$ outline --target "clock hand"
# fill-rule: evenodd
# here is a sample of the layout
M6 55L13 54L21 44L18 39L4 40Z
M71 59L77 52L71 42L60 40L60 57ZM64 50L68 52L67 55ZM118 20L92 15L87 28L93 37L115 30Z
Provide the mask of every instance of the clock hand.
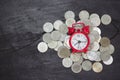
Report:
M74 44L74 46L78 44L78 42Z

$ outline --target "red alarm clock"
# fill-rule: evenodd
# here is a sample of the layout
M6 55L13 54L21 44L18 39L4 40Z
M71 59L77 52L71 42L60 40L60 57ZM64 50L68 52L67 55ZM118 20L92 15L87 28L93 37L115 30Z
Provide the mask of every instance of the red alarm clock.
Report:
M78 52L82 52L86 53L90 42L88 35L89 33L89 26L85 26L85 24L83 23L76 23L72 25L73 26L68 28L69 30L68 34L70 35L69 44L71 48L73 53ZM77 28L74 26L77 25L79 24L81 28ZM81 27L81 26L82 26L83 27Z

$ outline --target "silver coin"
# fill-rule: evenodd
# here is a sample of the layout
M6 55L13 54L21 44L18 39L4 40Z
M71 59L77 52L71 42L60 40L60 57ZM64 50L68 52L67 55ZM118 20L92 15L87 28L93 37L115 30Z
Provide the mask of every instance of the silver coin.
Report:
M58 51L59 47L63 46L63 43L61 41L57 41L57 46L53 49L56 51Z
M58 31L53 31L51 34L52 41L53 40L59 40L61 37L61 33Z
M110 39L106 37L102 37L100 41L101 46L106 47L109 45L110 45Z
M98 17L96 18L100 18L98 14L97 13L93 13L90 15L90 19Z
M64 45L65 46L70 49L70 45L69 42L70 36L66 36L65 38Z
M44 42L40 42L37 46L38 51L42 53L46 52L48 49L48 47L46 43Z
M95 26L96 27L100 25L101 22L99 17L93 17L95 18L91 18L90 20L94 27Z
M71 18L75 18L75 13L72 11L66 11L64 15L65 19Z
M81 20L88 20L89 16L89 15L88 11L84 10L82 10L81 12L80 10L79 17Z
M97 59L97 55L95 51L89 51L86 53L89 60L94 61Z
M106 65L111 65L113 62L113 58L114 57L110 56L110 59L106 61L104 61L102 62Z
M93 26L90 20L86 19L87 20L81 20L81 22L82 22L86 25L91 27L92 26Z
M97 59L96 57L95 61L101 61L100 55L101 53L102 52L98 51L96 53L97 55Z
M57 30L59 30L59 26L64 23L60 20L56 20L53 25L55 26L53 27Z
M101 22L105 25L106 25L110 24L112 20L110 16L111 15L105 14L101 17Z
M62 65L67 68L71 67L73 62L72 61L70 58L64 58L62 61Z
M98 50L100 46L98 42L94 42L91 46L91 51L98 51Z
M115 50L114 46L111 44L109 46L109 51L108 49L109 53L109 54L113 54Z
M89 59L88 58L86 53L82 53L82 57L85 59Z
M103 65L99 62L95 62L94 64L93 62L92 68L94 72L98 73L102 71L103 69Z
M47 43L48 43L52 42L51 35L50 33L45 33L43 36L43 41Z
M57 46L57 41L53 41L49 43L48 42L48 47L52 49L56 48Z
M59 46L58 52L58 56L61 58L65 58L70 56L70 51L67 47L63 46L61 46L60 48Z
M62 34L61 32L61 36L60 41L65 41L65 36L66 38L67 34Z
M67 18L65 22L68 27L72 27L72 24L76 22L74 18L68 18L68 20Z
M97 41L98 40L100 35L99 34L97 31L93 30L90 34L94 36L95 37L95 41Z
M92 63L90 61L86 60L84 62L83 60L82 66L83 70L88 71L90 71L92 68Z
M100 43L101 37L101 36L100 34L98 40L95 41L99 43Z
M61 24L59 28L59 30L61 33L66 34L68 32L68 28L66 24Z
M71 70L75 73L77 73L81 72L82 68L83 67L79 64L75 63L71 66Z
M96 27L95 27L92 29L96 31L100 34L101 34L101 32L100 28Z
M74 62L75 62L79 61L80 57L80 54L78 53L72 53L70 56L71 60Z
M88 35L90 40L90 44L94 43L95 39L96 38L92 35L90 34Z
M106 52L103 52L100 54L101 60L105 61L109 60L111 55L110 54Z
M79 59L79 61L74 62L80 64L84 61L83 60L82 54Z
M49 22L46 22L43 26L43 30L46 32L50 32L53 31L53 24Z

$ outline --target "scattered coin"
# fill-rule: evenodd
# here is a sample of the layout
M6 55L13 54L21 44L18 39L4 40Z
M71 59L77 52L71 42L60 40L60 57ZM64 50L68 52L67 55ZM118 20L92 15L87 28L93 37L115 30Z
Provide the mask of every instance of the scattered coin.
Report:
M48 47L46 43L44 42L40 42L37 47L38 51L42 53L46 52L48 49Z
M81 20L88 20L89 16L89 15L88 11L84 10L82 10L81 12L80 10L79 17Z
M65 19L71 18L75 18L75 13L72 11L66 11L64 15Z
M48 43L52 42L51 35L50 33L45 33L43 36L43 41L47 43Z
M95 61L101 61L100 55L101 53L102 52L98 51L96 53L97 55L97 59L96 57Z
M82 54L79 59L79 61L74 62L80 64L84 61L83 60ZM80 52L79 54L81 54Z
M101 60L105 61L109 60L111 55L109 53L103 52L100 54Z
M70 49L70 45L69 42L70 36L66 36L65 38L64 45L65 46Z
M92 29L96 31L100 34L101 34L101 32L100 28L96 27L95 27Z
M74 62L75 62L79 61L80 57L80 54L78 53L72 53L70 56L71 60Z
M106 25L110 24L112 20L110 16L111 15L105 14L101 17L101 22L105 25Z
M110 41L109 38L105 37L102 37L100 41L101 46L106 47L109 45L110 45Z
M80 64L76 63L75 63L71 66L71 70L75 73L77 73L81 72L82 68L82 66Z
M113 54L115 50L114 46L111 44L109 46L109 51L108 49L109 53L109 54Z
M88 35L90 40L90 44L94 43L95 39L96 38L92 35L90 34Z
M56 20L53 25L55 26L53 27L57 30L59 30L59 26L64 23L60 20Z
M90 34L94 36L95 37L95 41L97 41L98 40L100 35L99 34L97 31L93 30Z
M83 60L82 66L83 70L88 71L90 71L92 67L92 63L90 61L86 60L84 62Z
M71 67L73 62L72 61L70 58L64 58L62 61L62 65L67 68Z
M102 71L103 70L103 66L100 62L97 62L93 63L93 64L92 68L94 72L98 73Z
M72 24L76 22L74 18L68 18L68 20L67 18L65 22L68 27L72 27Z
M96 18L100 18L98 14L97 13L93 13L90 15L90 19L98 17Z
M57 41L50 41L52 42L48 43L48 47L52 49L56 48L57 46Z
M59 47L63 46L63 43L61 41L57 41L57 46L53 49L56 51L58 51Z
M70 51L67 47L63 46L61 46L60 48L59 46L58 52L58 56L61 58L65 58L70 56Z
M66 34L68 32L68 28L66 24L61 24L59 27L59 31L64 34Z
M89 51L86 53L89 60L94 61L96 60L97 56L96 52L94 51Z
M67 34L62 34L61 32L61 36L60 41L65 41L65 36L66 38Z
M82 53L82 57L85 59L89 59L88 58L86 53Z
M43 30L46 32L50 32L53 31L53 24L49 22L46 22L43 26Z
M94 42L91 46L91 51L98 51L99 47L100 47L98 42Z
M113 62L113 58L114 57L110 56L110 59L106 61L104 61L102 62L106 65L111 65Z
M53 31L51 34L52 41L53 40L59 40L61 37L61 33L58 31Z
M94 18L90 18L91 23L96 27L100 25L101 22L99 17L92 17Z

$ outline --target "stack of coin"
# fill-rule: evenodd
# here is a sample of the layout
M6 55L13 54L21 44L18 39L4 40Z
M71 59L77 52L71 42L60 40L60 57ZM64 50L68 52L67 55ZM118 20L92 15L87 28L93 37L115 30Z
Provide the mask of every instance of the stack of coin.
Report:
M101 30L99 27L99 26L101 23L105 25L109 25L111 22L111 18L108 14L104 14L100 19L100 17L97 13L93 13L91 14L86 10L82 10L81 12L80 10L78 17L79 15L79 19L77 22L83 23L87 26L89 26L90 32L88 35L90 42L88 49L88 50L85 54L84 52L74 53L71 52L71 48L69 43L70 37L72 35L68 35L68 27L73 27L73 25L76 29L80 29L83 27L79 24L75 25L74 23L76 23L75 17L75 13L73 11L69 11L65 12L64 16L65 18L65 22L64 22L61 20L57 20L52 24L51 22L47 22L43 25L43 29L45 33L46 32L42 37L43 41L38 44L37 47L38 51L41 53L45 53L48 49L49 48L54 50L57 51L57 54L59 58L62 58L62 65L66 68L70 68L71 66L71 70L75 73L79 73L83 70L86 71L90 71L91 69L95 72L98 73L102 71L103 70L103 66L101 62L102 62L106 65L109 65L113 63L113 59L112 54L114 53L115 49L113 45L111 43L109 38L105 37L101 37Z

